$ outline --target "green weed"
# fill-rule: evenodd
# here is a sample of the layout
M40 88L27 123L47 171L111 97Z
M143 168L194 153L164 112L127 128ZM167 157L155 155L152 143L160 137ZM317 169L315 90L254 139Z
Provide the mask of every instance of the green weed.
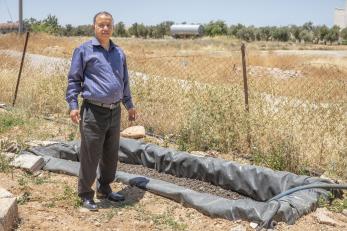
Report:
M188 227L187 224L178 222L172 217L169 214L165 213L166 214L157 215L153 215L153 217L152 219L155 225L161 226L163 225L169 228L172 230L180 231L187 230Z
M0 172L7 173L12 171L14 167L10 166L11 159L7 157L4 155L0 154ZM1 153L1 149L0 151Z
M260 150L255 146L252 150L252 157L255 164L264 166L270 168L274 170L285 171L293 172L298 174L302 174L304 169L305 163L300 163L299 158L299 153L297 149L290 138L278 138L271 141L270 144L270 148L266 150Z
M329 192L328 198L322 197L319 198L318 202L318 206L320 207L324 207L331 211L340 213L345 209L347 209L347 197L338 199L334 198L333 194Z
M69 205L74 207L75 208L80 207L82 204L82 202L80 198L77 194L76 190L69 186L65 184L64 183L64 187L63 194L62 194L56 198L56 200L61 201L63 201Z
M3 132L7 131L16 126L19 126L24 124L24 119L19 116L13 113L0 113L0 133L5 133Z
M22 205L28 202L29 200L30 202L30 199L31 193L27 191L25 191L23 195L18 198L17 199L17 203L21 205Z

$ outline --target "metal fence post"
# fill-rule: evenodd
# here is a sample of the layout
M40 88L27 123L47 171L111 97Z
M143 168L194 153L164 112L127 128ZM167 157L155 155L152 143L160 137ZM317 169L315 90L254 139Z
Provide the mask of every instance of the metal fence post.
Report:
M243 75L244 91L245 109L248 113L249 111L248 92L248 88L247 71L246 65L245 50L245 45L243 42L241 46L242 59Z
M250 131L249 114L249 103L248 96L249 98L248 89L248 84L247 73L246 62L245 49L246 51L245 45L243 42L241 46L242 62L243 74L244 92L245 109L247 116L247 138L248 148L251 148L251 138Z
M20 79L22 71L24 60L27 47L28 40L29 36L29 32L27 30L26 34L25 43L22 56L19 72L18 76L17 81L15 92L12 105L13 107L15 104L15 103L17 96L18 89L19 87Z

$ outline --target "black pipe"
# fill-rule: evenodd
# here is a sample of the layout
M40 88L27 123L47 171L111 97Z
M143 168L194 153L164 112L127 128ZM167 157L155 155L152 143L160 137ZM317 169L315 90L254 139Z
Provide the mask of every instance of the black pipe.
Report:
M342 185L338 184L313 184L309 185L305 185L296 187L281 193L267 201L269 202L275 200L277 200L283 197L298 191L302 190L315 188L330 189L336 189L347 190L347 184Z

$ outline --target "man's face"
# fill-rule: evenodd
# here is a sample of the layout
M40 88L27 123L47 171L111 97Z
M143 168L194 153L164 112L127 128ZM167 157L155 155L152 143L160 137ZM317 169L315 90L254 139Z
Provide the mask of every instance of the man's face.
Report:
M113 22L111 17L107 15L98 15L95 21L94 28L96 38L101 42L105 42L108 41L112 34L113 28Z

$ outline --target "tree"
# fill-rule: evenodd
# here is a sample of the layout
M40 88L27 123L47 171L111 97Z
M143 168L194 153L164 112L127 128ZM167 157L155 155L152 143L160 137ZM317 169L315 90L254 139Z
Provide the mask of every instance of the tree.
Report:
M257 40L261 40L268 41L271 37L271 28L269 27L262 27L258 29L257 34Z
M74 28L71 24L67 24L64 29L63 27L62 30L62 35L67 36L73 36L74 34Z
M142 24L138 24L137 27L138 36L142 38L147 38L148 34L148 30L146 26L145 25L141 23Z
M290 28L290 32L294 38L296 40L300 40L300 33L302 29L302 28L295 25L291 25Z
M338 25L337 27L336 25L334 26L330 29L328 33L325 37L325 39L331 43L338 41L340 33L340 29Z
M132 24L132 25L128 30L129 34L132 36L139 37L138 31L137 26L138 28L138 23L136 23Z
M165 28L165 30L164 34L168 36L172 35L171 34L171 26L175 23L172 21L165 21L159 24L162 26L160 27Z
M302 30L312 31L314 26L313 27L313 22L309 21L311 22L308 22L304 23L302 27L304 29Z
M290 36L290 35L289 31L287 27L282 27L278 28L277 27L273 28L273 29L271 33L271 35L274 40L286 42L289 40Z
M347 28L344 28L340 33L340 35L343 40L347 40Z
M52 34L57 34L61 28L58 22L58 18L56 16L52 15L49 14L42 22L41 24L43 28L42 28L44 32L46 32Z
M299 39L304 41L307 42L312 42L313 40L313 32L311 31L306 30L302 30L299 35Z
M164 38L164 34L165 36L167 29L166 30L166 25L165 23L161 23L157 25L156 24L157 36L156 38Z
M245 27L241 29L237 32L237 37L248 42L253 41L256 39L255 33L256 35L256 31L254 27L255 26L251 26L249 27Z
M125 28L125 24L122 21L118 22L115 26L114 31L114 35L118 37L127 37L128 35L128 34Z
M236 37L238 32L239 31L244 28L245 28L245 26L239 23L240 24L234 25L232 25L229 27L228 34Z
M215 22L213 21L212 21L205 26L205 34L212 37L220 35L227 35L227 30L228 32L227 26L224 21L219 20Z
M76 36L93 36L94 34L94 30L92 25L81 25L77 26L74 30L74 31L73 35Z
M62 28L59 24L58 19L56 16L52 15L49 14L46 18L41 21L31 18L29 20L25 20L25 26L30 30L34 32L44 32L52 34L61 34L62 30Z
M24 26L27 30L32 31L32 26L40 23L40 21L39 21L34 18L30 18L28 19L24 19Z

